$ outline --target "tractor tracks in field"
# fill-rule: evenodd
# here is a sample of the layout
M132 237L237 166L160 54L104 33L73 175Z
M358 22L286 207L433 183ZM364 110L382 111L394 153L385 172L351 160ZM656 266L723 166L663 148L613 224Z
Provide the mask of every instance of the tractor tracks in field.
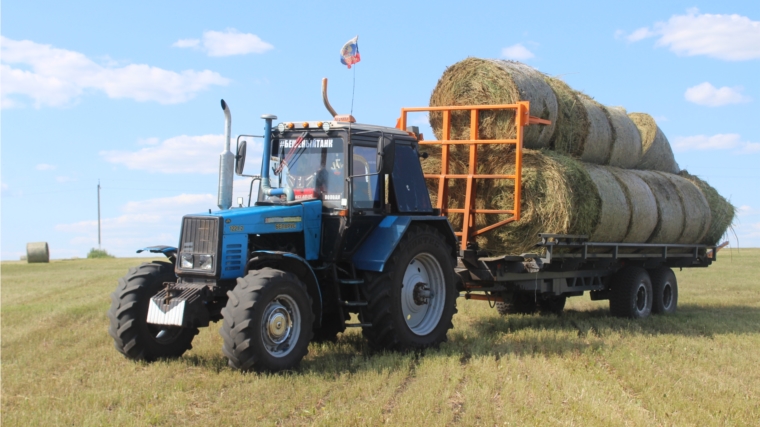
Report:
M458 425L461 421L462 417L466 410L465 404L466 402L463 392L467 386L468 380L466 372L469 361L472 356L467 352L460 357L460 365L463 372L462 377L454 388L448 399L448 404L452 413L452 419L445 425L449 426Z
M399 386L397 386L393 395L383 407L381 415L384 424L385 423L389 422L389 419L394 410L397 406L399 398L405 393L411 383L416 380L416 369L418 365L418 356L416 356L411 359L406 375Z

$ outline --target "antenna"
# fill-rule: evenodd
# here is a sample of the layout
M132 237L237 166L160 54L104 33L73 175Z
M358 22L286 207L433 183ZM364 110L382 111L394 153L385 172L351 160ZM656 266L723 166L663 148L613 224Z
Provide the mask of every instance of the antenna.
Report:
M100 201L100 191L101 187L100 184L100 180L98 180L97 191L97 198L98 206L97 204L98 212L98 248L101 249L101 222Z

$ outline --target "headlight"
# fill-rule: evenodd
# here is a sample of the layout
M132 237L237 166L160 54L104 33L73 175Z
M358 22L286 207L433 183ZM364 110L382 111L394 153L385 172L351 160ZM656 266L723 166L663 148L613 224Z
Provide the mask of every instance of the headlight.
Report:
M183 253L181 255L181 268L188 269L192 269L193 267L193 254Z
M196 268L203 270L212 270L213 264L213 259L212 255L204 254L200 255L198 255L198 267Z
M326 132L328 132L330 129L330 123L328 122L324 122L322 125L322 129Z

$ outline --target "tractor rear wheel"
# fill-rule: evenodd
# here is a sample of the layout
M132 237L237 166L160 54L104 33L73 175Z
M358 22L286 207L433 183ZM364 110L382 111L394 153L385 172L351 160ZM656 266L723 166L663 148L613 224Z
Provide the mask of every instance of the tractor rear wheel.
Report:
M362 322L373 325L362 329L372 348L404 351L434 347L445 341L448 330L453 327L452 319L456 311L456 299L458 295L455 286L453 259L451 251L443 236L432 227L423 225L410 227L395 249L381 273L367 273L368 285L364 288L368 305L362 314Z
M312 301L303 284L294 274L270 268L263 268L259 270L254 270L244 277L237 279L237 284L233 290L228 292L228 302L222 311L223 321L220 333L223 338L223 352L229 359L228 363L230 367L241 370L278 371L296 367L308 351L308 344L312 337L312 327L314 320L312 309Z
M649 275L651 279L653 291L653 298L652 313L657 314L670 314L675 313L677 307L678 295L678 287L676 277L672 269L665 266L660 267L649 271Z
M177 327L147 324L147 316L150 299L164 288L164 282L176 282L173 264L155 261L129 270L128 274L119 279L117 288L111 295L112 303L108 313L110 321L109 332L118 351L130 359L151 361L161 358L178 358L186 351L192 348L192 340L198 332L198 327Z
M626 266L617 272L613 277L609 300L610 306L610 311L613 316L620 317L634 318L635 319L648 317L652 310L653 297L652 286L649 275L646 270L640 267L632 266Z

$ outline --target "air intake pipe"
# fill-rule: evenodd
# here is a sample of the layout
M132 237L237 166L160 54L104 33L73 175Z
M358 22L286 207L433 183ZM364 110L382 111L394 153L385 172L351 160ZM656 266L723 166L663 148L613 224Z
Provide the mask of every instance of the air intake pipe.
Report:
M226 210L230 208L232 204L233 174L234 170L234 160L235 156L230 152L231 140L231 114L228 106L224 100L221 100L221 106L224 112L225 118L225 147L220 156L219 171L218 206L221 210Z
M293 189L285 182L284 188L271 188L269 170L271 155L272 131L272 121L278 118L274 115L262 115L261 118L265 120L264 137L264 143L262 161L260 192L261 190L265 196L276 196L285 195L288 202L295 200L295 195Z

